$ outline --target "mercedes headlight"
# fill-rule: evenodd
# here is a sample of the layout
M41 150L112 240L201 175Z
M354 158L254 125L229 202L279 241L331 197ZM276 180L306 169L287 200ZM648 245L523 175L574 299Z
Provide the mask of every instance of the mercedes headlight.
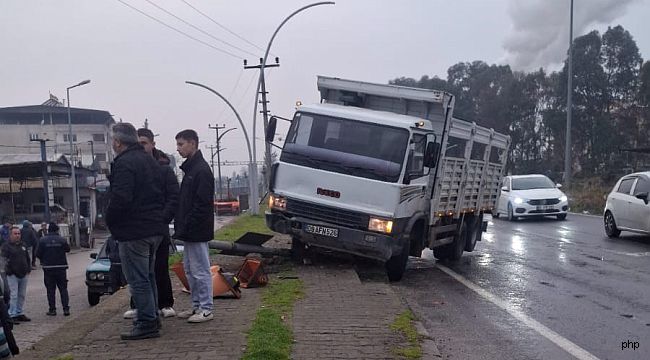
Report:
M282 210L282 211L286 210L286 198L277 195L271 194L270 193L269 200L269 208L271 209Z
M89 279L92 280L96 280L97 278L97 274L95 273L90 273L89 275Z
M370 217L372 218L369 219L368 230L373 231L389 234L392 232L393 225L393 221L384 219L374 218Z
M565 195L564 195L559 198L560 202L564 202L568 200L567 196Z
M97 280L104 280L105 276L103 273L97 273L96 278L97 276Z
M517 197L514 199L514 203L517 204L522 204L524 201L525 200L519 197Z

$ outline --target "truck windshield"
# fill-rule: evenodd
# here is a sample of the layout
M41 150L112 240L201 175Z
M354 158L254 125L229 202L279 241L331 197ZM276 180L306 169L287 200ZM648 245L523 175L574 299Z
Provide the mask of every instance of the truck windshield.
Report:
M308 113L297 113L289 130L281 156L281 161L336 172L383 181L396 182L400 175L410 133L405 129L396 128L369 123Z

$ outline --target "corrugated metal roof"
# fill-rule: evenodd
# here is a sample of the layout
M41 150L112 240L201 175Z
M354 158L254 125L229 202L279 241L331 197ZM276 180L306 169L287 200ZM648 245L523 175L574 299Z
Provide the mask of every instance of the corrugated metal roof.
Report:
M31 163L37 163L41 162L41 154L0 154L0 165L24 164ZM60 162L70 164L65 157L66 156L53 154L47 154L47 162Z

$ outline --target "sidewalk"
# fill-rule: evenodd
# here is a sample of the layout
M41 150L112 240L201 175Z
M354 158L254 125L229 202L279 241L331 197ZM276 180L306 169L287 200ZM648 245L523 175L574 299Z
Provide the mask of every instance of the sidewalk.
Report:
M25 351L19 358L40 359L69 355L74 359L240 359L246 348L246 333L253 321L260 304L260 295L265 288L253 289L243 289L241 299L215 299L215 320L200 324L190 324L181 319L173 318L164 319L160 338L137 341L122 341L119 337L120 332L129 329L130 320L124 320L121 315L128 307L128 291L124 289L106 299L73 322L67 324L54 334L36 344L32 350ZM305 297L295 303L292 321L294 340L292 359L395 359L393 348L404 344L404 338L390 329L390 325L398 314L407 309L387 283L378 282L362 283L355 272L349 265L323 261L323 264L296 267L295 272L305 285ZM190 304L189 295L180 291L181 286L175 275L172 275L177 310L186 309ZM227 271L235 271L243 259L239 257L216 255L211 258ZM277 236L273 242L283 242L288 240ZM273 271L273 265L266 268Z

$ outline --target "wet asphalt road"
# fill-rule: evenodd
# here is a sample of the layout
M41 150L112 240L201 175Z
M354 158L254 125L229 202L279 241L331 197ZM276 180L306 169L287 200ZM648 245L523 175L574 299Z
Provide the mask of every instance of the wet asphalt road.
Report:
M620 239L608 239L604 233L600 217L570 215L565 222L552 219L508 221L501 219L490 220L488 231L473 253L465 253L458 263L440 263L486 292L483 297L438 268L430 251L425 252L423 259L411 258L404 279L393 286L414 310L435 341L443 357L447 359L571 359L575 357L568 352L580 348L599 359L650 359L650 237L623 233ZM559 346L541 335L545 331L544 327L558 335ZM511 312L519 313L542 326L531 326ZM487 300L486 296L502 302L510 313ZM372 282L373 274L359 274Z

